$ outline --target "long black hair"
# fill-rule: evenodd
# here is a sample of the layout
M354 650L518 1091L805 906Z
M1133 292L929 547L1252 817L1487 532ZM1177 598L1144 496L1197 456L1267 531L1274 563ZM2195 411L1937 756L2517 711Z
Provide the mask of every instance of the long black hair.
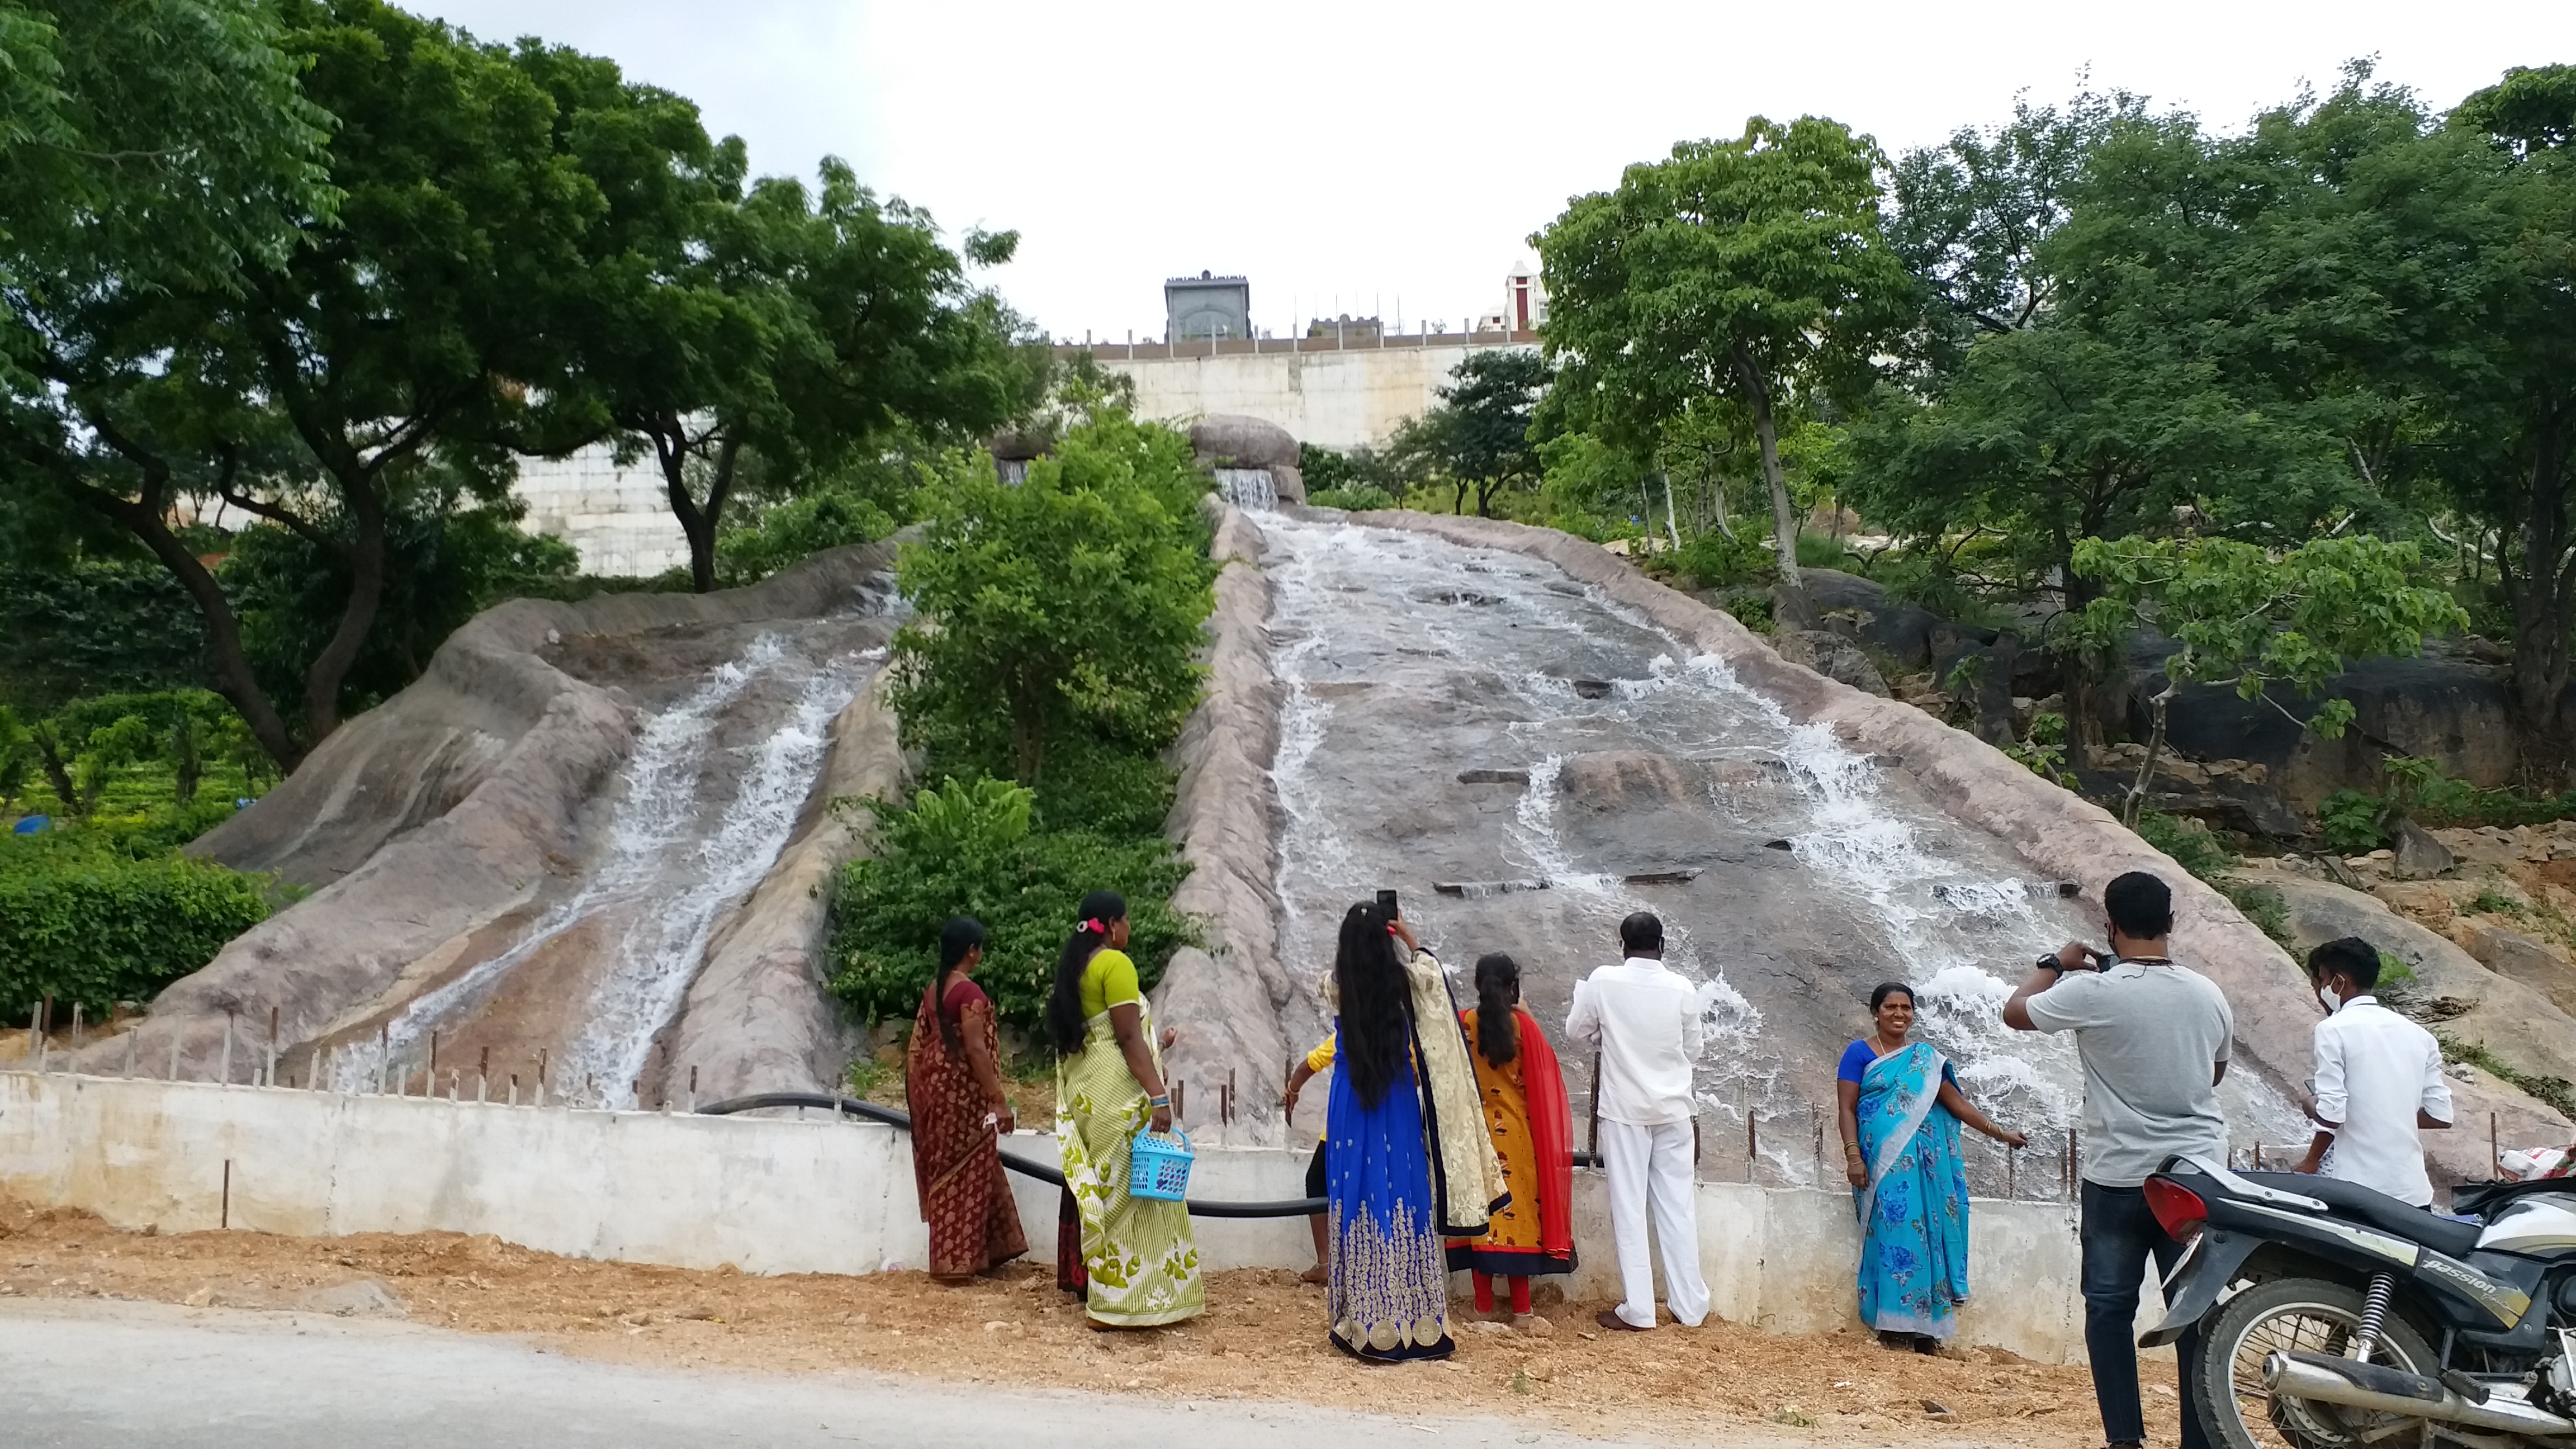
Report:
M1388 929L1388 918L1372 900L1352 905L1341 924L1334 970L1338 1004L1338 1058L1364 1108L1374 1109L1383 1102L1390 1088L1407 1073L1412 1022L1409 984Z
M1514 1060L1518 1053L1516 1008L1519 998L1520 970L1511 955L1491 952L1478 958L1473 976L1478 996L1477 1021L1477 1049L1489 1064L1500 1067Z
M1053 989L1047 1006L1046 1022L1050 1038L1059 1055L1069 1055L1083 1050L1088 1022L1081 1006L1080 985L1091 958L1105 945L1109 927L1127 917L1127 903L1118 892L1102 890L1088 893L1079 904L1076 922L1059 955Z
M987 938L986 928L976 918L961 916L950 919L943 927L940 938L940 970L932 988L937 992L936 1011L942 1039L947 1049L953 1053L962 1047L959 1015L948 1006L948 978L970 950L983 946Z

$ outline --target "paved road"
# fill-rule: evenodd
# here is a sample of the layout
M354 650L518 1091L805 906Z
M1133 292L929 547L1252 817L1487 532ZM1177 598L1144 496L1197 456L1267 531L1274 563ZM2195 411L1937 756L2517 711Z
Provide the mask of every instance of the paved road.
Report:
M1050 1449L1129 1449L1221 1443L1225 1449L1308 1449L1337 1442L1435 1446L1603 1445L1498 1420L1358 1414L1296 1405L1169 1401L1074 1392L1028 1393L891 1378L767 1376L648 1370L572 1359L509 1339L472 1336L407 1324L125 1303L0 1301L0 1441L17 1449L237 1449L346 1449L354 1443L373 1449L646 1449L650 1446L877 1446L918 1449L1042 1442ZM1440 1389L1419 1370L1383 1370L1388 1402L1434 1402ZM1786 1441L1747 1437L1728 1449L1772 1449Z

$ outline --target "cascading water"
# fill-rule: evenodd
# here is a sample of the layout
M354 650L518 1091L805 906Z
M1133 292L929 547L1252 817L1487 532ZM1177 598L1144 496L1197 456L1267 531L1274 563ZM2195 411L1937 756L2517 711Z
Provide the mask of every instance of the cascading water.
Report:
M829 722L854 699L886 657L883 648L849 648L846 617L760 633L660 707L640 728L607 822L599 855L570 892L541 911L515 942L411 999L366 1037L332 1051L326 1073L342 1089L362 1089L383 1073L398 1082L427 1067L431 1035L499 1015L519 1024L531 1008L509 996L542 994L521 979L551 957L572 961L570 990L539 1008L549 1021L532 1032L550 1046L553 1099L599 1106L632 1106L654 1041L676 1016L723 914L751 891L773 866L804 811L827 750ZM865 612L884 614L892 601L869 594Z
M1342 910L1386 886L1460 972L1481 951L1506 950L1518 957L1531 1010L1552 1029L1563 1021L1573 981L1614 953L1619 918L1650 909L1666 921L1669 962L1697 981L1710 1040L1698 1076L1709 1175L1746 1171L1745 1119L1755 1119L1762 1177L1806 1182L1835 1164L1833 1059L1866 1029L1870 985L1896 978L1916 985L1925 1034L1957 1064L1964 1087L1998 1120L2022 1127L2048 1155L2019 1173L2025 1190L2049 1189L2082 1089L2069 1042L2004 1029L1998 1008L2034 956L2068 938L2100 935L2012 852L1922 799L1909 777L1845 750L1825 728L1799 725L1725 669L1538 560L1398 532L1264 517L1277 669L1288 691L1274 775L1284 813L1280 874L1283 960L1311 981L1328 968ZM2228 1091L2240 1136L2287 1141L2296 1120L2270 1088L2244 1081ZM1970 1155L1979 1191L2001 1191L2007 1171L1999 1151ZM1310 1001L1292 1027L1321 1032L1321 1005Z
M1269 469L1220 468L1211 470L1215 491L1230 504L1248 511L1266 513L1275 512L1279 504L1275 480Z

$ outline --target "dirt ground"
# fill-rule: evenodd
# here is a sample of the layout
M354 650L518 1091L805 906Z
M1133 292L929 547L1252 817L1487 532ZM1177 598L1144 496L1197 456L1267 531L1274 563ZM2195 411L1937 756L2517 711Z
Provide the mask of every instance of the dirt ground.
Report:
M872 1369L953 1381L1071 1388L1185 1398L1293 1400L1340 1407L1496 1412L1574 1433L1814 1428L1819 1442L1957 1441L2062 1446L2101 1442L2085 1371L2036 1365L1997 1350L1972 1349L1955 1359L1888 1352L1862 1333L1781 1337L1714 1320L1700 1329L1610 1335L1592 1324L1598 1304L1547 1304L1547 1336L1458 1324L1459 1352L1445 1363L1372 1369L1331 1350L1322 1331L1323 1291L1275 1269L1215 1273L1209 1285L1210 1312L1183 1327L1140 1333L1096 1333L1053 1283L1052 1266L1021 1262L968 1287L944 1287L916 1271L852 1277L684 1270L556 1257L484 1237L431 1233L298 1240L239 1231L166 1235L115 1231L86 1213L0 1200L0 1297L133 1299L252 1309L404 1313L418 1323L518 1336L574 1353L634 1364L794 1373ZM2175 1399L2149 1372L2150 1436L2171 1442Z

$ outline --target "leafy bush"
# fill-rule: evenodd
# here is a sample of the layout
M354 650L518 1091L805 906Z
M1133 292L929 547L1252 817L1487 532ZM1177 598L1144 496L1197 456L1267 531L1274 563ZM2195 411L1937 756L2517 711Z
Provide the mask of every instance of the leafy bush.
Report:
M1850 561L1850 555L1840 539L1828 534L1802 531L1798 537L1796 550L1800 567L1844 570Z
M803 494L769 502L765 507L741 509L738 520L721 531L716 543L718 582L726 588L753 584L822 550L884 539L908 519L911 495L917 483L916 464L903 454L857 460Z
M2331 793L2319 803L2318 820L2321 834L2328 848L2344 856L2362 854L2387 845L2392 814L2391 802L2379 794L2346 788Z
M1710 530L1686 539L1681 549L1671 555L1675 570L1694 576L1704 588L1722 588L1749 585L1768 585L1778 578L1774 555L1745 535L1731 540L1722 531Z
M1308 501L1311 506L1358 511L1394 509L1399 501L1385 489L1369 484L1353 484L1308 493Z
M2297 958L2295 935L2291 929L2286 898L2276 888L2223 879L2213 883L2247 919L2284 950Z
M147 1000L170 981L204 966L226 943L270 914L265 878L173 854L135 859L125 849L145 843L85 830L0 839L0 1011L50 995L61 1007L77 1002L100 1014L121 1000Z
M2400 817L2431 826L2514 826L2543 823L2576 816L2576 789L2552 795L2533 795L2512 787L2488 789L2448 776L2436 761L2396 756L2383 763L2390 785L2384 792L2338 790L2319 803L2320 829L2330 847L2350 855L2389 845Z
M2206 882L2215 880L2238 863L2238 858L2224 847L2202 822L2150 810L2141 812L2136 833L2153 847L2167 855L2191 875Z
M1085 831L1028 833L1002 844L985 837L947 852L897 846L880 858L854 861L839 875L834 902L833 990L860 1018L909 1019L936 969L938 931L952 915L971 915L984 922L989 936L977 981L993 999L1003 1022L1033 1031L1040 1026L1057 959L1083 895L1095 889L1117 889L1129 902L1132 937L1128 950L1149 990L1177 949L1194 941L1193 929L1167 905L1170 895L1189 870L1160 838L1118 841ZM886 812L889 844L930 826L903 821L900 811Z
M2576 1084L2563 1077L2526 1073L2507 1063L2482 1043L2464 1043L2437 1032L2435 1037L2446 1061L2470 1063L2557 1109L2562 1115L2576 1117Z
M2003 752L2043 778L2068 789L2076 789L2077 779L2065 768L2068 721L2062 713L2043 712L2035 715L2024 741L2004 746Z
M1198 507L1205 483L1191 466L1189 442L1175 432L1107 412L1069 431L1054 457L1035 460L1023 484L1003 487L987 458L956 456L932 486L928 539L901 551L899 579L923 617L896 636L892 696L911 745L939 739L955 752L942 765L1039 784L1051 746L1066 736L1084 734L1147 755L1167 746L1198 699L1203 670L1195 658L1214 599L1205 524Z
M1009 782L985 777L968 784L949 776L939 790L920 790L911 809L873 801L887 853L925 854L990 853L1006 849L1028 835L1034 792Z

